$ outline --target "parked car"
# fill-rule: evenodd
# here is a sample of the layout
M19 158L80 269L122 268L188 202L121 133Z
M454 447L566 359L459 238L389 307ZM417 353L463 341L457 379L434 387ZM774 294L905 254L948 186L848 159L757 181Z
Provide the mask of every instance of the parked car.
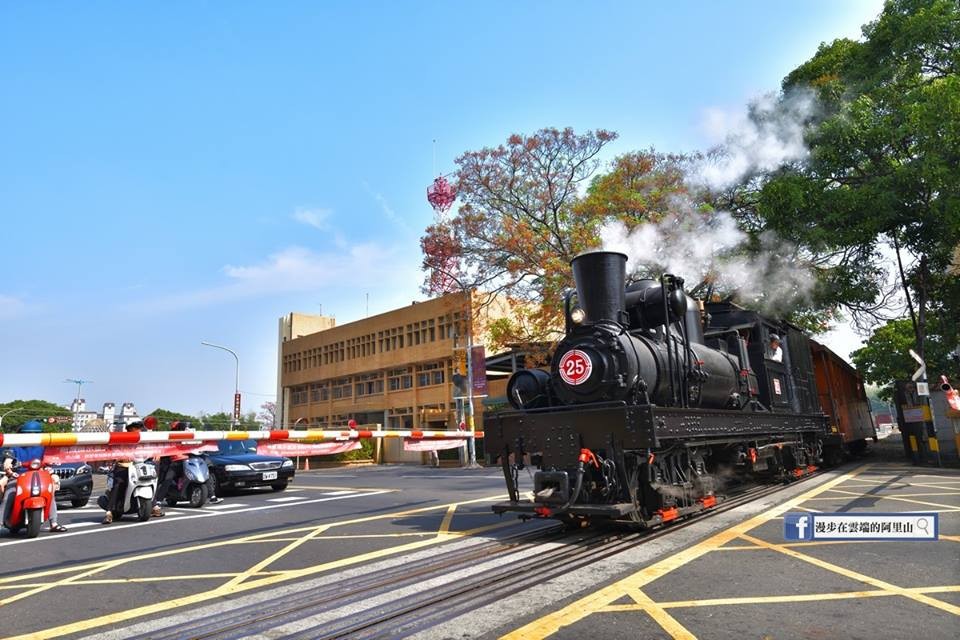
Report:
M50 472L59 477L60 487L56 494L56 502L69 502L73 508L81 508L87 504L92 493L93 484L92 469L90 465L83 463L65 463L50 466Z
M269 486L275 491L283 491L294 476L294 462L289 458L278 456L257 454L256 449L257 445L256 440L218 441L218 452L209 453L209 467L216 486L216 496L224 490L264 486Z

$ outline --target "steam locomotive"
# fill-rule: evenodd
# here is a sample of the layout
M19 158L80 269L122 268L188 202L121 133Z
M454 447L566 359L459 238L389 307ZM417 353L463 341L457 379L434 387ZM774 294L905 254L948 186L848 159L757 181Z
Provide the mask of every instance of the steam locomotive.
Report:
M604 251L581 254L572 261L576 289L564 297L565 335L554 352L549 372L541 369L520 369L509 378L507 393L511 408L488 418L484 429L489 462L500 459L510 500L493 505L494 512L561 519L569 524L584 524L593 519L616 520L647 528L710 508L723 498L724 487L731 478L752 477L776 482L809 474L842 443L835 425L820 408L811 341L801 330L729 303L702 303L685 293L682 279L672 275L626 284L626 255ZM517 476L527 465L534 467L532 499L521 499ZM783 346L771 351L771 335Z

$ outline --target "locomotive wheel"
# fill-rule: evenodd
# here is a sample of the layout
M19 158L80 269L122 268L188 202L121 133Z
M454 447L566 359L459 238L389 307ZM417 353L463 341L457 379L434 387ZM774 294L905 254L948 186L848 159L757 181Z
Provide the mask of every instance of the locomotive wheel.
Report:
M565 530L575 530L587 527L590 525L590 519L586 517L565 514L556 517L564 526Z

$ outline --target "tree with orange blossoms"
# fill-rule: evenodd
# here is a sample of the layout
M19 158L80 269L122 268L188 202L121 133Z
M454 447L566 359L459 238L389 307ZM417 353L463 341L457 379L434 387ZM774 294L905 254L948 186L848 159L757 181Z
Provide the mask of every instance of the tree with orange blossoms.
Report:
M572 284L569 262L575 255L597 245L595 220L574 211L581 192L600 164L597 155L617 134L602 129L577 135L572 129L547 128L528 136L515 134L498 147L466 152L457 159L456 186L461 206L451 220L430 226L421 241L427 275L424 290L432 295L474 289L489 294L487 300L500 293L511 301L513 321L498 321L495 333L496 343L538 340L551 336L561 325L558 306L564 289Z
M619 219L630 229L641 223L660 221L668 212L677 210L676 200L678 196L691 197L684 180L693 162L700 158L677 154L662 154L652 149L632 152L617 157L612 163L609 171L594 178L586 196L575 207L578 214L592 219L603 220L612 218Z

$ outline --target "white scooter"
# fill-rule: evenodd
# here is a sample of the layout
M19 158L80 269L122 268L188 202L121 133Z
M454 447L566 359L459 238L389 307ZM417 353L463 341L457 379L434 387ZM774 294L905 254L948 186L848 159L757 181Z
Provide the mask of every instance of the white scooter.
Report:
M136 513L140 522L148 520L151 516L152 505L157 486L157 474L155 464L151 461L132 462L128 469L128 480L121 507L113 510L113 520L120 520L124 514ZM106 510L108 503L108 496L114 482L114 472L110 471L107 479L106 492L98 498L98 504L102 510Z

